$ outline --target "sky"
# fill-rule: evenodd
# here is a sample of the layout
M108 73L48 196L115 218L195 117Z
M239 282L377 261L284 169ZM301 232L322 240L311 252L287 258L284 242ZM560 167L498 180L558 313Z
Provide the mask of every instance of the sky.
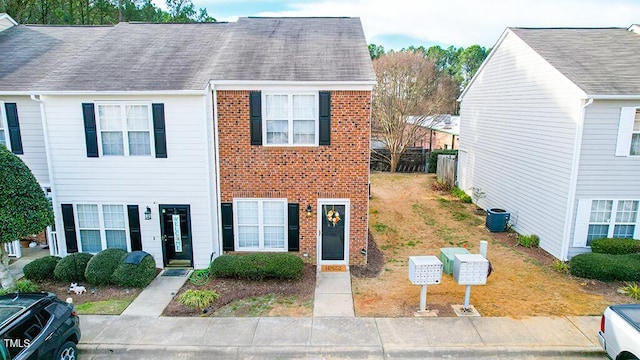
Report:
M399 50L411 45L428 47L433 45L463 47L476 44L489 48L494 45L506 27L627 27L634 23L640 23L640 0L192 0L196 8L206 8L210 16L220 21L236 21L238 17L253 16L342 16L359 17L362 22L367 42L384 46L385 50ZM163 0L153 0L157 5L167 9Z

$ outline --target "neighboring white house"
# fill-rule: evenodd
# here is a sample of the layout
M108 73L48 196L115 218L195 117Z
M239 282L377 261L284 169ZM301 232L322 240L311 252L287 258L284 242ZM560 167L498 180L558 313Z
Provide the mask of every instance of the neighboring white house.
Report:
M487 195L477 202L483 208L501 208L510 212L514 230L522 234L537 234L540 238L540 246L556 257L565 260L577 254L590 251L590 240L602 237L640 238L638 210L640 199L640 74L635 59L640 52L640 34L634 25L630 28L576 29L539 29L507 28L490 54L461 96L458 186L471 194L475 187Z

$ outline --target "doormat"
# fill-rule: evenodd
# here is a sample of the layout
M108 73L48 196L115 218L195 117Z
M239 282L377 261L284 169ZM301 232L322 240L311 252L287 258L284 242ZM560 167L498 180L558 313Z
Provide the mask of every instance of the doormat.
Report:
M346 265L322 265L321 267L321 271L324 272L346 272L347 270Z
M187 275L190 270L188 269L166 269L168 270L164 270L161 276L174 277L183 277L187 276Z

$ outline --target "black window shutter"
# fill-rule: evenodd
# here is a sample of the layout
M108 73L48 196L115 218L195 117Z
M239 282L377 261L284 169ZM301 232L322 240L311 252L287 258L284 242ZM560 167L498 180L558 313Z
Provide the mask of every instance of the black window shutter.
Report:
M160 103L155 103L157 104L152 104L153 124L154 128L154 132L155 148L156 158L167 158L166 137L165 121L164 104Z
M233 220L233 207L232 203L221 203L222 226L223 248L224 251L234 251L234 243Z
M98 150L97 133L94 103L83 103L82 106L84 123L86 146L87 153L87 157L98 157Z
M299 204L295 203L289 203L288 206L288 251L299 251Z
M62 210L63 224L66 243L67 253L73 253L78 252L78 245L75 226L73 207L73 205L69 204L61 204Z
M16 103L5 103L6 116L9 134L9 138L11 146L11 149L14 154L23 154L23 150L20 130L18 116L17 107Z
M319 145L330 145L330 134L331 130L330 111L330 92L326 91L320 91L319 94Z
M261 110L262 112L261 103L261 92L255 91L250 93L250 131L251 145L262 145L262 117Z
M129 230L131 242L131 251L142 251L142 244L140 224L139 211L138 205L127 205L129 225Z

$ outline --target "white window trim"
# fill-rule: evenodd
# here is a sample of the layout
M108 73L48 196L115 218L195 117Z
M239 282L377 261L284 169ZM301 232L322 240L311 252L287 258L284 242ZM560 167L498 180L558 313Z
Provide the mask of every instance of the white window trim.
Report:
M620 157L640 157L640 155L630 155L633 134L639 132L634 132L633 129L636 113L640 108L640 107L621 107L616 145L615 156Z
M115 203L106 203L84 202L73 203L74 207L74 217L78 247L78 252L85 252L82 248L82 242L78 214L78 205L96 205L98 209L99 229L93 228L84 228L81 230L99 230L102 250L107 249L106 236L106 230L114 230L112 229L107 229L104 224L103 205L113 205L122 206L124 213L124 219L125 225L124 229L127 249L127 252L131 252L131 243L129 231L129 224L126 205Z
M580 199L578 202L576 217L576 223L574 233L573 247L584 248L590 249L591 247L587 245L588 229L591 224L590 218L592 202L600 200L605 201L612 201L612 208L611 217L607 223L609 226L607 237L612 238L613 236L615 225L626 225L632 223L617 223L615 220L617 213L618 202L623 201L635 201L639 202L639 210L636 216L634 234L633 239L640 239L640 199L626 198L607 199L601 198L597 199Z
M261 118L262 132L262 145L268 147L319 147L319 91L312 92L290 91L274 91L272 92L262 92L261 99L261 108L262 114ZM315 139L313 144L294 144L293 141L294 134L293 133L293 101L292 99L293 95L314 95L315 112L314 116L315 128ZM267 120L266 113L266 96L277 96L279 95L286 95L288 98L288 133L289 135L287 144L271 144L267 143L267 128L266 124Z
M234 239L234 247L235 251L244 252L244 251L253 252L288 252L288 206L287 199L283 198L233 198L233 217ZM282 202L284 207L284 220L283 224L284 230L284 246L282 249L268 248L264 248L264 228L263 205L264 201L278 202ZM237 208L238 210L238 203L243 201L248 202L258 202L258 225L259 229L258 233L259 239L259 246L250 248L246 247L241 248L239 244L238 221Z
M103 102L95 102L95 108L96 128L98 135L98 148L100 157L113 157L118 158L123 156L128 157L153 157L154 153L155 145L153 121L152 104L151 102L129 101L107 101ZM129 155L129 139L128 134L129 130L127 126L126 115L126 106L130 105L143 105L148 107L148 118L150 143L149 155ZM121 110L121 131L123 135L123 155L104 155L102 147L102 130L100 126L99 106L120 106Z
M5 103L4 101L0 101L0 125L1 127L0 131L4 132L5 143L6 141L5 147L10 151L12 151L11 146L11 142L9 137L8 124L6 116L6 112Z

